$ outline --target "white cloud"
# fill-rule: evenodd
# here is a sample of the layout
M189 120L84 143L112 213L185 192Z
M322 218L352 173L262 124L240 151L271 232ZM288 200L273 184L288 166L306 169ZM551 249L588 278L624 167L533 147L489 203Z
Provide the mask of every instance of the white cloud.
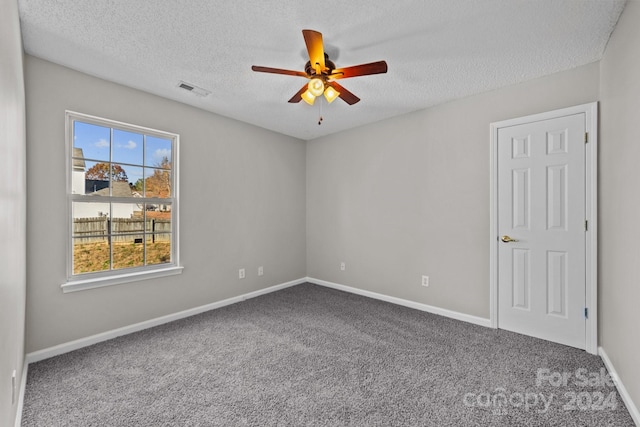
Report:
M157 162L161 162L165 157L171 160L171 150L169 149L164 148L160 149L157 149L154 153L154 158Z
M131 140L130 140L126 143L128 144L118 144L117 147L119 148L123 148L131 150L135 149L137 147L137 143Z
M94 145L99 148L109 147L109 141L108 141L104 139L101 139L94 144Z

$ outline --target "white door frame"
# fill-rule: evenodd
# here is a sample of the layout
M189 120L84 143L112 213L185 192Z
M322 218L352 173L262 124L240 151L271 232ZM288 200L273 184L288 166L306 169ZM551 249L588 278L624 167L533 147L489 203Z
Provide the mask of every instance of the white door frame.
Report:
M597 180L598 102L590 103L493 123L490 124L490 139L491 143L490 158L491 183L490 190L490 320L492 328L498 328L498 205L498 152L497 145L499 128L534 122L575 114L584 113L586 120L586 131L588 135L585 154L586 194L585 219L588 223L588 228L586 232L586 308L588 308L588 317L586 321L586 351L592 354L597 354L598 341L597 336L597 207Z

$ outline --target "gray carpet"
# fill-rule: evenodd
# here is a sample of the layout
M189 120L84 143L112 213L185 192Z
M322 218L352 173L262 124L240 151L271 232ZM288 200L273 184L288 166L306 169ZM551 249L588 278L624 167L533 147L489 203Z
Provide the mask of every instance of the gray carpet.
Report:
M310 284L305 284L102 343L29 365L22 426L486 426L634 426L633 421L613 386L599 376L604 366L599 358L579 350L504 331L498 331Z

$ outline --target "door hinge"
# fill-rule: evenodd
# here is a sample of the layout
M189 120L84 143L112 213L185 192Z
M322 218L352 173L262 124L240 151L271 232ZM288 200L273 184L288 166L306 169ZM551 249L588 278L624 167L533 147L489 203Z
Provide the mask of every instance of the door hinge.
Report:
M585 319L588 319L588 308L585 307L584 310L584 315Z
M588 132L585 132L584 137L585 138L584 141L586 143L590 142L588 140Z
M585 231L588 231L588 220L585 220L584 227L585 225Z

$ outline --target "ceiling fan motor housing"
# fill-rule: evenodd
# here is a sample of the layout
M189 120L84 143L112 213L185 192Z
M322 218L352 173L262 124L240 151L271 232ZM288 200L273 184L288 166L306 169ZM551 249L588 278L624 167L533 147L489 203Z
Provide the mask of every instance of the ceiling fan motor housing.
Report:
M334 63L330 60L328 55L325 51L324 55L325 59L325 70L323 70L322 74L327 75L331 75L333 71L336 67ZM309 75L316 75L316 72L314 67L312 66L311 61L307 61L305 65L305 72Z

